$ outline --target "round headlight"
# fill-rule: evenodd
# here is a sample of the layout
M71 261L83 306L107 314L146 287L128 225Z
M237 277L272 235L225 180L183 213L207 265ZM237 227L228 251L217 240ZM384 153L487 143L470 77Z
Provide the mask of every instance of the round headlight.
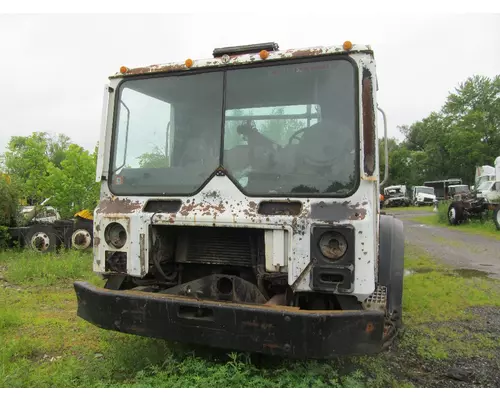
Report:
M126 242L127 238L127 234L125 228L121 224L116 222L112 222L106 227L104 235L106 243L116 248L120 248L124 246Z
M325 232L321 237L319 243L320 250L323 256L329 259L333 260L337 260L341 258L345 255L348 246L345 237L341 234L337 232Z

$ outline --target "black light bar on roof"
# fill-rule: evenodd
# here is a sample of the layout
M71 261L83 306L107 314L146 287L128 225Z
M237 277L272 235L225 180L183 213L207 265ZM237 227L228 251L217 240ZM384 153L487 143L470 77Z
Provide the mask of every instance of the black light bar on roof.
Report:
M224 56L222 55L238 55L242 54L259 53L261 50L274 51L280 50L278 44L273 42L268 42L266 43L260 43L247 45L227 47L221 48L217 48L213 50L213 58Z

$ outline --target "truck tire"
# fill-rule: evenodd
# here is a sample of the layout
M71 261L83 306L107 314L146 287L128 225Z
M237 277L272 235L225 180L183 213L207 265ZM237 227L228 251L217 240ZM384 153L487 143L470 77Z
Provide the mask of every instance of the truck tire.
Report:
M494 209L493 217L495 225L497 230L500 230L500 206L499 204L495 210Z
M460 202L456 202L456 201L451 203L448 209L448 220L450 225L458 225L464 221L465 217L464 207L462 203Z
M55 231L53 227L48 225L34 225L29 228L26 237L26 243L27 247L37 252L41 253L45 253L54 252L57 248L58 239Z
M380 215L380 222L379 266L378 277L378 284L387 288L387 311L388 315L395 323L398 328L402 325L402 305L403 289L404 267L404 230L402 221L398 220L394 216L384 215Z

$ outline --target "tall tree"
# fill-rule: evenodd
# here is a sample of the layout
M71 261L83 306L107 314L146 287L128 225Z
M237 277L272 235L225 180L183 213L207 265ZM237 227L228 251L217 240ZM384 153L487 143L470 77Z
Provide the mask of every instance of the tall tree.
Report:
M50 204L57 208L63 217L70 217L75 213L83 209L93 209L97 204L99 196L99 185L95 180L95 169L96 167L94 155L75 144L71 144L65 154L65 156L59 168L51 162L48 167L48 175L45 181L47 191L54 194L51 199Z

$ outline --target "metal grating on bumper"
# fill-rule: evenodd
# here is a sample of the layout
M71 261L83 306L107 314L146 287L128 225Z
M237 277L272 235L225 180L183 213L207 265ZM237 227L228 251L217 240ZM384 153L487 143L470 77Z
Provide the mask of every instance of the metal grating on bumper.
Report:
M363 303L363 308L367 310L381 311L385 313L387 302L387 287L383 286L377 286L375 290Z

